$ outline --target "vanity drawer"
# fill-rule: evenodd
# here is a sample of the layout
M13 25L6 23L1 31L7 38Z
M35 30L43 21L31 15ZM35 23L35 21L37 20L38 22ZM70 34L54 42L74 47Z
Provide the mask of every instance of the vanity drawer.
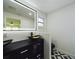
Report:
M24 58L25 58L31 55L31 48L29 46L28 48L26 47L19 49L16 51L17 56L19 59Z

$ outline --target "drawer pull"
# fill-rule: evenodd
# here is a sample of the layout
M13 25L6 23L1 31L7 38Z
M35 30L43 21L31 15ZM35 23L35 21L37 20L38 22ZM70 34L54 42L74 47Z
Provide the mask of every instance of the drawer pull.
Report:
M22 54L28 51L29 50L25 50L20 53Z
M27 59L29 58L24 58Z
M40 57L40 53L39 55L36 56L39 57Z

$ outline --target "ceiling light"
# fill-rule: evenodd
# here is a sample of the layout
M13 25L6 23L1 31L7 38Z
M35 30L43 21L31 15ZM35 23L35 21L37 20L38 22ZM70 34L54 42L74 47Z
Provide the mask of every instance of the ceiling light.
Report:
M32 15L32 13L29 13L29 15Z

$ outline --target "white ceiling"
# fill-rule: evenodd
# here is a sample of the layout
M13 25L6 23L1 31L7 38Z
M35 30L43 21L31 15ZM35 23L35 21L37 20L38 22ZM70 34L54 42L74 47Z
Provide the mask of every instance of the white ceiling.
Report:
M33 5L33 6L37 8L43 12L48 13L59 8L60 8L64 6L72 3L76 1L74 0L23 0L26 2L27 1Z

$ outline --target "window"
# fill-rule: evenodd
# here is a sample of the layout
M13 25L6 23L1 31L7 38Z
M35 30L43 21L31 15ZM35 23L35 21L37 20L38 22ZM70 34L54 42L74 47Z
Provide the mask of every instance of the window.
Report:
M43 18L38 18L38 25L39 27L43 27L44 23L44 22Z

